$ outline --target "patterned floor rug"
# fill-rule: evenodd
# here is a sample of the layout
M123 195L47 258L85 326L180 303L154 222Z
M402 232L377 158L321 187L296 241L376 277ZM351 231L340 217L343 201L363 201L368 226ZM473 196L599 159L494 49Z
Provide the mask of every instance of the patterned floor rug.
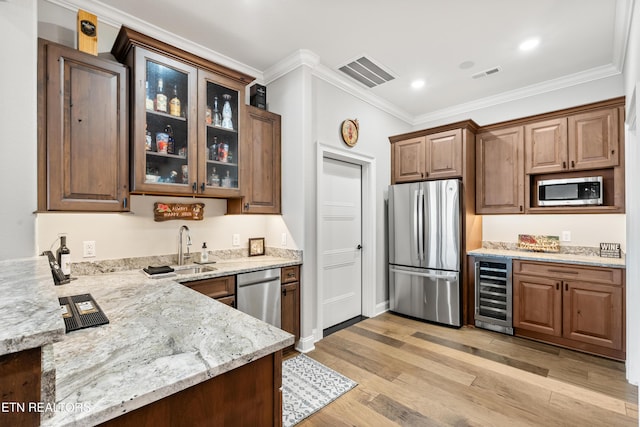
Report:
M283 427L291 427L317 411L357 385L355 382L320 363L300 353L300 355L283 361L282 374L283 396Z

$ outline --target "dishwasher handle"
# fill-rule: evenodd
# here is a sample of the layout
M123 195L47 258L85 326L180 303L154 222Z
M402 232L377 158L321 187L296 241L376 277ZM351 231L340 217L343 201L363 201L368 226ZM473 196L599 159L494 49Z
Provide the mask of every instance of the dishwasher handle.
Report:
M240 284L238 284L238 287L246 287L251 286L268 283L275 282L280 282L280 277L273 277L275 278L271 278L264 280L258 280L247 282Z

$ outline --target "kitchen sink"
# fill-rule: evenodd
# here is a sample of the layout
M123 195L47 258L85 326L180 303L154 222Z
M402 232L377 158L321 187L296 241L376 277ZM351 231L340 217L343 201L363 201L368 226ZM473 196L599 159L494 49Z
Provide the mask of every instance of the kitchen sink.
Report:
M206 266L180 266L178 267L174 267L175 273L180 275L181 274L193 274L204 273L217 270L215 269L217 268Z

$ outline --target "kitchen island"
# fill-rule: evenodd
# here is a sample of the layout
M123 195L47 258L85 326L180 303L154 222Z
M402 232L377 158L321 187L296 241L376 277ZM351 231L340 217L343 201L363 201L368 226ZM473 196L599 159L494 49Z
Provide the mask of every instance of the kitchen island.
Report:
M268 420L268 424L278 424L281 419L281 350L294 342L292 335L207 297L178 283L175 278L151 279L138 270L79 277L69 284L54 287L48 270L51 292L45 296L48 303L58 307L57 297L90 293L110 321L105 325L74 331L43 343L42 362L43 370L41 423L45 426L76 425L93 425L105 422L111 425L137 425L141 422L166 425L207 423L213 425L250 425ZM214 271L196 276L199 278L288 264L291 260L263 259L250 266L221 262ZM58 309L47 316L55 320L60 335L61 317ZM34 284L27 280L22 285L27 289Z

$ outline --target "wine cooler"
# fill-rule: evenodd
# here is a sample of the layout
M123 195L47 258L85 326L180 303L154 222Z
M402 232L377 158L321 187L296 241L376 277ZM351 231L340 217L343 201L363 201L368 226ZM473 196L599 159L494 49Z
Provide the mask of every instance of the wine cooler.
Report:
M478 327L503 333L513 335L512 288L512 268L511 259L507 258L493 257L481 258L475 257L475 325Z

